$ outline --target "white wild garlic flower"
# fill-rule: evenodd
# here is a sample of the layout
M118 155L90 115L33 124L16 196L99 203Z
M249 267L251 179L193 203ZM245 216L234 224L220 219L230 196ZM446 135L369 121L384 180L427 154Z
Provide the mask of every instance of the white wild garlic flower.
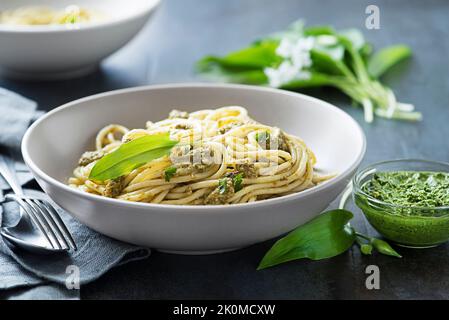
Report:
M310 50L313 48L315 41L313 37L303 37L297 38L287 37L282 39L276 50L276 54L285 59L277 68L265 68L264 72L267 77L271 87L279 87L294 80L306 79L310 78L310 73L304 70L312 65L312 61L310 55Z

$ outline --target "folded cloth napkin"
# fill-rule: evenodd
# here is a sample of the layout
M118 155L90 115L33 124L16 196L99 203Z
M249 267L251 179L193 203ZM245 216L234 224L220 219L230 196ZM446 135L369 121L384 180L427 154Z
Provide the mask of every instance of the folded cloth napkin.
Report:
M115 240L97 233L80 223L55 205L60 215L72 233L79 250L75 252L70 252L66 254L48 255L37 255L15 248L10 248L0 236L0 294L4 295L3 290L12 290L6 298L15 299L79 299L78 283L81 286L96 279L114 267L132 261L147 258L150 253L149 249L135 246ZM0 152L17 152L20 146L21 139L26 129L36 116L36 103L4 89L0 89ZM13 225L18 218L18 207L13 203L5 203L0 208L0 226ZM23 164L18 163L15 168L21 173L20 178L22 185L30 180L30 175ZM0 193L8 189L7 184L0 178ZM26 190L27 194L45 196L42 192L35 190Z
M17 94L2 88L0 88L0 152L5 152L5 150L15 155L20 153L20 148L21 140L30 123L42 114L42 112L36 110L37 106L36 102L23 97ZM24 184L33 179L31 174L23 163L17 162L15 168L18 174L19 181ZM4 190L9 188L6 182L0 177L0 189Z

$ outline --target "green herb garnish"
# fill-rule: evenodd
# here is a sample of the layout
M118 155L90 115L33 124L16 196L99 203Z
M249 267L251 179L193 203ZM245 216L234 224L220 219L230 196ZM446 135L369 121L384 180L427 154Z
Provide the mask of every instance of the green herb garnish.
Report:
M229 178L232 180L234 191L236 192L240 191L243 187L242 186L244 173L242 172L234 171L226 174L224 179Z
M129 173L133 170L153 160L170 154L171 149L179 142L171 140L168 133L166 134L152 135L141 137L121 145L118 149L106 155L97 162L92 169L89 176L89 179L100 181L103 181L116 178Z
M177 170L177 168L175 167L171 167L167 168L164 172L165 181L169 182L172 177L174 176Z
M239 173L233 177L233 184L235 192L237 192L241 190L242 188L243 177L243 173Z
M219 180L218 186L219 194L223 194L227 193L228 189L228 187L227 182L228 178L223 178Z
M415 121L421 119L421 114L413 111L415 106L397 102L392 90L381 83L378 78L393 66L411 55L411 50L403 45L397 45L385 48L371 56L372 46L366 42L361 32L355 29L343 31L337 31L328 26L309 27L305 28L301 22L297 22L286 31L266 37L252 44L246 48L233 52L223 57L213 56L208 56L200 60L197 65L199 72L210 77L231 82L265 85L291 90L296 90L309 87L331 86L340 90L351 98L357 104L363 106L366 122L372 122L374 115L381 117Z
M257 268L258 270L263 269L294 260L306 258L313 260L319 260L333 257L343 253L349 249L356 241L359 245L363 254L371 254L372 250L376 249L379 253L397 257L401 257L388 243L382 240L366 236L357 232L349 225L349 221L353 218L353 214L347 210L337 209L322 213L316 218L294 230L284 237L277 241L265 255Z

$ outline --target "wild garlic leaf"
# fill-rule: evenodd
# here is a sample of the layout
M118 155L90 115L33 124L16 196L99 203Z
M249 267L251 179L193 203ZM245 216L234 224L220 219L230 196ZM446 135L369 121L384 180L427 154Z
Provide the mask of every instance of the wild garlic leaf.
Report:
M325 46L317 45L314 47L314 51L326 56L332 60L335 61L340 61L343 59L344 55L344 47L340 45L329 46ZM313 60L315 62L316 62L314 58Z
M337 32L330 26L305 27L303 21L298 21L286 30L270 35L241 50L233 52L223 57L209 56L200 60L196 69L211 80L270 86L295 91L310 87L332 86L338 89L350 97L356 105L363 107L366 121L373 122L374 115L390 119L397 119L411 121L417 121L421 119L421 113L413 111L413 105L398 102L392 90L379 82L376 78L386 72L389 68L407 55L406 51L394 50L381 51L370 60L372 52L372 46L366 42L361 31L356 29L350 29ZM313 43L312 49L306 44Z
M316 72L312 72L310 78L308 79L297 79L290 81L290 82L283 85L282 86L283 89L292 90L296 90L302 88L318 87L325 86L335 85L335 79L332 77L325 74Z
M262 85L267 83L267 77L262 69L258 70L249 70L239 67L230 67L215 63L207 63L206 65L200 66L198 70L205 75L208 79L215 81L230 82L258 85Z
M393 66L403 60L411 56L411 49L404 45L395 45L380 50L375 53L368 61L368 72L372 77L377 78L381 76Z
M336 75L343 75L344 71L341 69L345 67L341 61L343 57L343 53L341 58L333 57L331 52L318 49L313 49L311 52L311 57L313 61L312 69L323 74ZM341 47L340 47L343 51L345 50Z
M279 64L283 59L276 54L276 50L279 43L278 41L270 40L266 40L255 43L250 46L240 50L232 52L224 57L208 56L199 61L199 69L204 68L212 64L217 64L226 67L253 69L262 69L268 66Z
M335 34L335 30L332 27L328 26L312 26L304 29L304 32L303 32L305 36L314 36L329 35L333 35Z
M348 250L353 244L356 238L355 234L352 228L348 227L347 223L353 218L353 214L346 210L338 209L325 212L309 222L299 227L281 239L276 242L263 258L257 269L260 270L293 260L307 258L313 260L319 260L336 256Z
M402 256L390 246L387 242L380 239L374 238L371 239L371 244L378 252L382 254L399 258L402 258Z
M133 170L153 160L170 154L171 149L179 142L171 140L168 133L166 134L150 135L138 138L129 142L123 144L116 150L106 155L97 162L92 169L89 176L89 179L103 181L116 178L129 173Z
M338 33L342 36L343 36L348 39L351 43L355 50L359 50L364 46L365 42L364 36L363 35L360 30L356 29L346 29L348 30L343 30Z

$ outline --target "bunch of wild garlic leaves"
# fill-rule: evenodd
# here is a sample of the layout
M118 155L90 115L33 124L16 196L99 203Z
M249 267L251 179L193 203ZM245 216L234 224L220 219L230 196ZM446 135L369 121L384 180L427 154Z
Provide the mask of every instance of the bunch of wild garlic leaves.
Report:
M287 31L269 36L253 43L249 47L233 52L223 57L213 56L206 56L198 62L198 71L203 74L230 82L264 85L290 90L297 90L308 87L332 86L340 90L350 97L357 105L361 105L364 110L365 121L372 122L375 115L383 118L416 121L421 119L421 113L414 111L414 105L398 102L392 90L380 82L379 78L395 64L411 55L411 51L406 45L395 45L380 50L373 54L371 45L365 41L363 35L359 30L353 29L338 31L329 26L305 27L302 22L296 22Z

